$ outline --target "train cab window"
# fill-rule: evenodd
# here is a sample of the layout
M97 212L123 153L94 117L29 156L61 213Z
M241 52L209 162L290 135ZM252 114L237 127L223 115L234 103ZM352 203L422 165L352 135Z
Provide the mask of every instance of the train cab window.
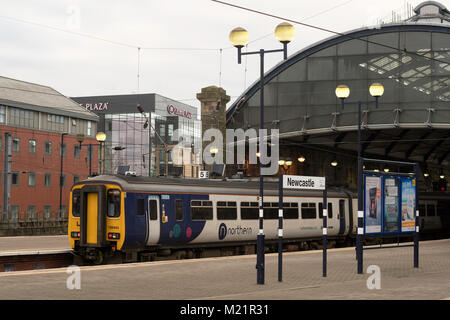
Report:
M148 206L149 208L149 212L150 220L157 220L158 218L158 211L157 200L153 199L150 199L149 202Z
M232 202L228 201L229 202L223 201L218 201L217 204L217 219L220 220L236 220L237 218L237 206L236 202Z
M333 218L333 210L332 203L328 203L328 218L331 219ZM323 219L323 204L321 201L319 204L319 218L322 219Z
M107 216L110 217L119 217L120 215L121 198L120 191L118 190L113 189L108 191L107 198Z
M317 215L316 210L316 203L302 203L301 208L301 213L302 219L316 219Z
M286 219L297 219L299 218L298 207L298 203L283 203L283 218Z
M433 204L427 204L426 206L427 208L426 213L427 211L427 216L436 216L436 206Z
M247 220L258 219L259 217L259 210L258 203L256 202L241 202L240 207L241 205L241 219L243 220Z
M80 217L81 207L81 193L79 189L72 191L72 215L75 217Z
M212 201L191 201L191 219L194 220L212 220L213 218L213 208Z
M177 221L182 221L184 219L183 208L183 200L179 199L178 199L176 200L175 201L175 217Z

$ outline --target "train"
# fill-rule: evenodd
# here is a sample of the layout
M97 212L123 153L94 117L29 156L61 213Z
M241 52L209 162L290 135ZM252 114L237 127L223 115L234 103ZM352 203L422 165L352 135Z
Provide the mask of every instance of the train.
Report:
M206 252L222 255L254 253L256 238L259 228L259 182L241 180L193 179L123 175L101 175L77 182L71 187L68 224L68 238L74 253L81 261L99 264L109 261L131 262L155 260L161 257L170 257L178 259L205 256ZM283 200L283 235L285 247L295 250L313 248L321 244L323 219L322 215L323 197L322 191L285 190ZM357 230L357 193L341 188L327 188L327 236L331 245L353 245ZM421 233L433 233L449 229L450 201L448 196L430 193L420 195L419 208ZM278 236L278 183L268 182L264 184L264 230L267 250L275 246Z

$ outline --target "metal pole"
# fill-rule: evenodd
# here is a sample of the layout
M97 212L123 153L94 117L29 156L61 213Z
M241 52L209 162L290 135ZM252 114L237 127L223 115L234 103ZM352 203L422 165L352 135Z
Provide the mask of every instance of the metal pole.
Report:
M358 275L363 273L363 222L364 215L363 186L363 177L362 170L363 168L361 150L361 102L358 102L358 140L357 144L358 152L358 221L357 240L358 270Z
M12 158L11 151L11 134L8 132L6 132L5 134L4 165L4 183L3 188L4 186L3 193L3 219L6 221L10 206L11 177L11 162Z
M89 177L93 176L92 175L92 144L89 144Z
M259 232L257 236L257 266L256 264L257 272L257 284L264 284L264 271L265 266L264 247L264 242L263 219L263 201L264 189L263 185L264 181L262 172L263 166L261 160L262 152L260 158L260 185L259 208ZM262 48L260 51L260 126L259 149L261 153L263 145L264 137L263 133L264 125L264 51Z
M103 145L102 147L102 142L100 142L99 151L100 166L99 169L99 175L102 175L102 149Z
M282 258L283 236L283 175L282 173L279 177L279 221L278 242L278 281L282 283Z
M414 245L414 268L419 268L419 207L418 200L419 202L418 195L418 186L419 168L417 162L414 166L415 178L416 183L415 190L416 201L415 202L415 211L416 215L415 220L415 226Z
M327 186L325 181L325 188L323 192L323 277L327 277L327 217L328 213L327 202Z
M63 177L63 154L64 136L68 133L62 133L61 136L60 155L60 183L59 202L59 214L61 213L62 209L62 198L63 180L62 175Z

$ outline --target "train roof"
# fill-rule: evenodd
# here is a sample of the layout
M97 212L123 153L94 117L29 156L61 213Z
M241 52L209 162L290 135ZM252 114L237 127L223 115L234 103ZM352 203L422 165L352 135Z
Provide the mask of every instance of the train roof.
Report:
M74 185L106 183L118 184L124 191L134 191L165 192L172 193L176 192L185 193L204 193L227 194L259 195L259 181L250 181L242 179L227 179L223 180L217 179L190 179L166 177L152 177L121 175L102 175L100 176L92 177L79 182ZM323 192L319 190L290 190L286 189L283 191L286 196L305 196L319 197L323 196ZM274 182L264 182L264 195L278 195L279 189L278 183ZM351 195L350 191L340 188L331 187L327 189L328 196L347 196Z

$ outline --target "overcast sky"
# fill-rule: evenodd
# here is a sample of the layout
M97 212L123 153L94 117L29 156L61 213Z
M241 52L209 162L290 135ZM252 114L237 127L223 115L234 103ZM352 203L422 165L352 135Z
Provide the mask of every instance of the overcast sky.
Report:
M237 9L206 0L0 0L0 75L50 86L67 96L129 94L138 92L138 52L137 47L141 47L139 93L155 93L199 107L196 95L203 87L214 85L223 87L232 98L228 106L250 85L259 78L259 57L249 56L246 64L238 65L236 49L231 47L228 38L229 32L240 25L250 32L250 41L265 37L249 44L249 50L282 48L273 35L273 31L280 20ZM400 12L407 2L403 0L380 0L372 3L365 0L240 0L223 1L341 32L375 24L377 18L387 18L393 10ZM289 55L311 44L333 35L295 24L296 36L288 48ZM269 54L266 59L265 69L269 69L282 60L281 54ZM423 1L408 0L414 7ZM442 0L443 5L450 6L447 0Z

